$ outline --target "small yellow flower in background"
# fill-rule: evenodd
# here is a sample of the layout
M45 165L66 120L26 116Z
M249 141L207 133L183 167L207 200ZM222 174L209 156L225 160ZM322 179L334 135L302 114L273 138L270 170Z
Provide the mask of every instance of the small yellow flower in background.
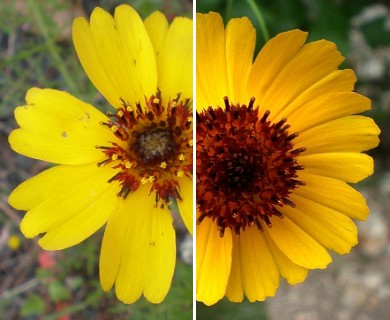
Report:
M9 197L9 203L17 209L28 211L20 224L23 234L29 238L44 234L38 242L45 250L59 250L78 244L106 224L100 259L100 278L103 289L109 291L115 283L116 296L125 303L133 303L143 294L150 302L159 303L164 299L170 287L176 259L175 234L168 205L176 201L185 225L192 234L192 121L188 120L192 115L192 20L178 16L170 25L162 13L156 11L143 22L137 13L130 6L122 5L116 8L114 17L100 8L94 9L89 22L82 18L75 19L73 26L73 40L81 64L96 87L114 108L112 114L105 115L90 105L81 101L67 93L55 90L34 88L29 90L26 97L27 104L15 109L15 117L20 128L13 131L9 138L12 148L23 155L58 164L18 186Z
M14 251L19 249L21 245L21 241L20 238L16 235L11 235L8 240L7 243L8 247L12 250L14 250Z
M256 32L247 18L231 19L225 30L221 17L216 13L197 14L197 104L196 143L197 205L197 299L208 305L213 304L225 296L231 301L240 302L245 295L249 301L263 300L275 294L282 276L291 284L301 283L306 277L309 269L325 269L332 259L327 249L342 254L348 253L357 242L357 228L352 219L365 220L369 212L363 196L347 184L360 181L373 173L373 159L362 152L377 146L379 130L371 118L355 115L371 108L370 100L354 92L355 76L353 70L338 70L339 66L344 59L332 42L321 40L305 44L307 33L297 30L281 33L267 43L253 62Z

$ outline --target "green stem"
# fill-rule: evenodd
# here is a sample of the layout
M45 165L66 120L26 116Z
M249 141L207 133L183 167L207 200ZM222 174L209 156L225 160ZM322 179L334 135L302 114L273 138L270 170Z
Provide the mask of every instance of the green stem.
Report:
M30 10L36 21L38 28L40 32L44 38L47 48L55 63L69 90L76 94L79 92L78 87L71 76L61 57L59 53L56 45L44 21L42 13L38 5L35 0L27 0L27 3Z
M259 8L256 4L254 0L246 0L248 4L251 8L253 11L260 26L260 29L262 33L265 43L268 42L269 38L269 34L266 26L264 18Z
M233 0L228 0L226 1L225 14L225 23L229 23L227 22L230 20L232 16L232 12Z

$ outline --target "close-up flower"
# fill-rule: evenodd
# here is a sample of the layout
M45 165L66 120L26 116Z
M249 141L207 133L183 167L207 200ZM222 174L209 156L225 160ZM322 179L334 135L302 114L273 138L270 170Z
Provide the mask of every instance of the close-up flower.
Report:
M305 281L309 270L326 268L332 260L329 250L346 255L358 242L358 232L354 220L364 220L370 215L364 197L349 184L360 181L373 173L373 159L362 152L378 146L380 130L371 118L357 114L371 109L371 100L353 91L356 79L352 69L338 69L344 58L331 41L322 40L306 43L308 33L298 30L283 32L268 41L253 61L256 39L255 30L248 18L232 18L225 28L219 13L197 14L196 172L196 282L197 299L207 305L213 305L225 296L232 302L241 302L245 297L250 301L260 301L275 295L282 277L291 285Z
M158 303L164 299L170 287L175 267L176 253L176 242L170 209L177 207L188 230L192 234L192 160L193 156L192 125L192 20L179 16L170 23L161 12L155 11L143 21L135 10L126 4L116 8L113 16L99 7L94 10L89 22L84 18L76 18L73 24L73 41L80 62L92 82L113 108L106 115L94 107L63 91L33 88L26 93L26 105L15 108L15 117L19 127L9 135L11 148L22 155L52 163L57 165L22 183L10 195L9 202L15 209L27 211L20 225L22 233L28 238L40 237L38 244L46 250L59 250L77 245L105 225L101 248L99 268L102 288L108 292L114 285L117 298L126 303L133 303L143 294L149 302Z

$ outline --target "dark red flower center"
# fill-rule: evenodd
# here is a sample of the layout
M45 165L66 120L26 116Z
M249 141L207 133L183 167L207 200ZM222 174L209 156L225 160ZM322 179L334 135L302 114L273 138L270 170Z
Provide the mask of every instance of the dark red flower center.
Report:
M109 114L109 120L101 124L108 127L112 132L114 136L109 146L97 146L108 157L103 161L98 166L110 164L117 172L108 182L118 181L121 187L118 193L119 197L126 198L130 192L136 191L141 184L151 184L151 192L156 192L156 206L159 202L163 206L169 204L171 198L181 198L178 179L184 176L191 177L192 173L192 161L193 153L191 100L181 100L179 95L175 100L168 101L166 108L161 98L160 92L145 100L147 106L143 108L139 103L132 105L126 101L122 100L122 105L115 114Z
M297 163L297 156L306 150L302 148L294 149L293 141L297 133L289 134L287 120L283 119L275 123L268 119L270 112L259 113L259 107L254 107L255 98L251 99L248 105L233 105L225 98L225 108L218 107L214 108L210 107L206 110L197 114L196 134L197 142L196 146L197 202L198 217L197 222L201 223L205 217L210 217L217 225L222 238L226 228L230 228L238 237L245 228L255 225L259 230L263 231L262 222L271 227L270 216L283 216L278 209L284 205L295 206L288 196L292 190L305 183L297 179L297 171L304 168Z

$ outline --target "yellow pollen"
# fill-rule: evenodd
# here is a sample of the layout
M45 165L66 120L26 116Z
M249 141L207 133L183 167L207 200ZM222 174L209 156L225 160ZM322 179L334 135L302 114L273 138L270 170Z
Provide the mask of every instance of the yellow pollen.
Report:
M123 117L124 114L123 111L119 110L117 113L117 114L119 117Z
M164 169L167 168L167 164L165 161L160 164L160 168Z
M111 127L111 129L114 133L118 130L118 126L114 125Z
M118 159L118 156L115 152L111 157L112 160L114 161Z
M133 167L133 164L128 161L126 161L125 166L128 170L129 169Z
M180 154L178 158L180 162L181 161L184 161L185 159L185 155L184 154Z
M141 180L141 184L144 185L148 182L148 178L143 177Z
M155 181L155 177L154 176L150 176L148 179L148 182L154 182Z
M190 147L191 146L192 148L193 144L193 139L190 139L188 143Z
M176 176L180 178L181 177L183 177L184 173L182 170L178 170L176 174Z
M187 120L188 122L192 122L192 117L188 117Z
M157 98L154 98L153 101L153 103L157 104L161 101Z

